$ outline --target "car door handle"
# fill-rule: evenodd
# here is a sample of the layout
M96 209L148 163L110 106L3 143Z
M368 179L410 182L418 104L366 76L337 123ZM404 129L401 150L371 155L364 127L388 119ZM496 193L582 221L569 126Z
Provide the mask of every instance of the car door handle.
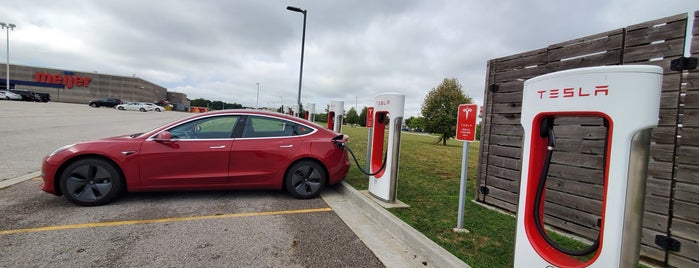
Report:
M291 148L295 145L281 145L280 148Z
M210 146L211 149L221 149L227 147L224 145L220 145L222 146Z

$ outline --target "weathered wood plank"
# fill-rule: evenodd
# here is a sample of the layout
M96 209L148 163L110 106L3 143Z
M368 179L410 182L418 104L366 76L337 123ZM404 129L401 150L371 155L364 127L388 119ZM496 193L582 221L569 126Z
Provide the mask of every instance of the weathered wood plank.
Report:
M663 126L652 129L651 141L653 142L667 144L673 144L675 141L677 128L675 127L673 127Z
M493 176L488 175L487 185L488 187L495 188L512 193L518 193L519 191L519 181L514 181Z
M549 171L549 176L553 177L564 178L585 183L600 184L602 183L603 174L603 170L599 169L593 169L585 168L577 166L561 165L557 164L551 164Z
M521 125L494 125L490 127L491 135L513 136L518 137L524 136L523 135L523 130Z
M678 109L676 108L661 108L659 112L659 117L658 126L669 126L673 127L677 126Z
M572 194L559 191L555 191L546 191L546 200L555 203L573 210L579 210L591 214L597 215L601 215L602 207L602 202L599 200L591 200L588 198L577 195Z
M583 57L573 58L562 61L549 62L546 66L546 71L551 72L571 69L575 68L592 67L598 66L617 65L621 63L621 50L616 50L614 51L609 51L608 53L600 54L595 54Z
M689 146L680 146L678 150L678 157L679 161L678 162L682 164L695 165L699 165L699 147Z
M501 113L512 113L521 114L521 108L522 110L521 102L517 102L519 103L500 103L496 104L493 106L493 110L498 112Z
M517 212L518 195L495 187L489 187L489 193L484 199L484 203L498 207L510 212L515 213Z
M648 164L648 176L649 176L660 179L670 180L672 177L673 167L673 163L671 162L666 162L650 160Z
M685 108L694 109L699 109L699 91L688 91L685 96L683 100L684 102Z
M699 195L696 193L699 193L699 184L690 184L682 182L676 183L675 194L674 196L675 200L682 201L690 203L699 204Z
M673 209L674 207L673 221L676 219L683 219L688 221L699 222L699 204L695 203L690 203L679 200L675 200Z
M623 56L624 58L624 62L631 62L650 59L657 58L674 58L682 56L684 52L684 39L674 39L659 43L653 43L645 46L629 47L625 48Z
M525 80L533 77L547 73L547 69L546 66L541 65L539 66L533 66L525 68L508 70L501 72L497 72L495 75L497 81L515 81L519 79Z
M495 125L521 125L521 114L519 113L496 113L492 115L492 119L491 123Z
M487 170L489 175L505 179L510 181L514 181L518 186L520 184L519 183L521 175L521 171L504 168L491 165L490 167L489 165ZM514 191L518 193L518 190Z
M493 102L496 103L521 103L522 97L522 92L520 91L518 92L507 92L499 93L501 92L492 93L493 97Z
M679 14L670 16L657 19L627 26L627 31L633 31L638 29L652 27L656 25L659 25L678 21L682 21L687 19L687 14L685 13L681 13Z
M685 109L684 111L684 115L682 123L684 127L688 127L699 128L699 109Z
M519 159L510 158L492 155L488 155L489 160L489 164L505 168L516 170L521 170L521 160Z
M547 178L546 187L546 192L553 191L558 191L578 196L585 197L595 200L601 201L603 197L604 193L604 187L600 184L595 184L583 183L571 180L562 179L553 177Z
M649 258L658 262L664 263L665 257L665 251L659 248L655 243L655 239L656 235L665 235L665 232L660 232L643 228L641 236L641 257Z
M544 218L544 222L549 225L567 232L573 233L585 238L592 240L595 239L599 231L596 226L599 216L579 211L575 211L553 203L547 202L544 205L544 211L546 214Z
M521 151L522 141L523 141L521 136L509 136L491 135L490 137L490 141L491 145L498 145L515 147L520 148Z
M675 156L674 153L674 145L670 144L651 144L650 149L650 158L656 161L666 162L670 162L674 161Z
M601 169L603 166L603 161L604 159L602 155L591 155L575 153L565 152L561 152L555 151L552 155L551 162L553 163L594 169Z
M659 214L667 214L669 210L669 199L665 197L662 197L650 195L646 195L645 200L644 207L647 212L651 212Z
M492 60L492 64L496 67L492 68L491 72L501 72L506 70L522 68L529 66L540 64L544 64L546 59L547 48L543 48L539 49L533 50L526 52L520 53L504 57L498 58Z
M668 215L658 214L657 213L645 212L643 216L643 228L647 228L655 231L662 232L666 232L667 230Z
M623 46L623 38L624 36L622 31L616 31L606 35L596 35L596 37L581 41L581 42L570 43L564 46L556 45L549 46L548 56L547 60L549 63L563 60L569 58L578 57L596 53L604 52L608 53L613 50L620 50Z
M664 24L648 25L646 27L642 27L630 29L627 28L625 43L625 46L629 47L648 44L663 40L680 39L684 39L686 27L686 15L684 20L678 20L670 21Z
M649 194L657 196L670 197L671 191L671 181L667 179L660 179L653 177L648 177L646 183L646 194Z
M695 165L687 164L678 164L678 168L677 175L676 177L678 182L684 182L694 184L699 184L699 166Z
M511 158L520 159L522 156L522 150L521 148L502 146L492 145L490 148L490 155L493 156L501 156Z
M682 245L679 252L675 252L669 251L668 262L669 267L699 267L699 260L697 260L697 252L699 252L699 243L694 239L685 239L681 237L673 237L673 238L677 239Z

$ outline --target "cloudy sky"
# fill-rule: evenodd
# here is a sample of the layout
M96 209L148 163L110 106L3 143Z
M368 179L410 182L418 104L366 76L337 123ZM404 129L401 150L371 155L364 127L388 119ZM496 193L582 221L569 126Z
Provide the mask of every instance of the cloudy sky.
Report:
M0 0L0 21L17 24L15 30L10 32L10 63L31 66L139 77L177 92L185 92L190 99L201 98L233 102L252 107L257 105L275 107L297 103L303 19L302 13L287 11L287 5L307 10L307 26L301 103L314 102L320 113L331 100L343 100L347 110L356 105L360 108L373 104L375 95L385 92L406 94L405 117L420 115L420 108L428 91L438 86L444 78L458 78L465 93L482 104L487 60L544 47L548 45L660 18L699 10L699 0L598 0L576 1L554 0L431 0L427 1L383 0L340 1L336 0L200 0L147 1L127 0L25 0ZM5 62L5 35L0 35L0 62Z

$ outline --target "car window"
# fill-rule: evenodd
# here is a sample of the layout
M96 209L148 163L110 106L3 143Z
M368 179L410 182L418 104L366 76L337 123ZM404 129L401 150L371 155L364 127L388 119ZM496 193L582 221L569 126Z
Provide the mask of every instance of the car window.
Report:
M303 135L311 132L314 130L309 127L289 121L281 119L257 116L250 116L247 120L242 136L243 138L262 137L283 137Z
M169 129L172 139L178 139L182 140L187 139L227 139L232 137L232 133L236 123L238 122L239 116L218 116L216 117L212 117L204 118L182 124Z

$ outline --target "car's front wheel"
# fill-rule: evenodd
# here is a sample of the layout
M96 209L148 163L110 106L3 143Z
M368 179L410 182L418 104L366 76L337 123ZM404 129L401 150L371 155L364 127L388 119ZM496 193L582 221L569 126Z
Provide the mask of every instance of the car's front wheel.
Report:
M122 110L122 111L126 109L123 107L119 107L116 109L121 110Z
M122 175L113 164L104 160L96 158L82 159L72 163L66 167L60 176L59 184L61 191L69 201L82 206L98 206L109 202L120 195L124 185Z
M140 108L139 111L144 112L146 112L146 109L144 108Z
M97 108L99 106L97 104L93 103L91 103L90 106L94 108Z
M294 197L302 199L309 199L318 196L319 194L325 186L328 176L325 170L321 165L314 161L308 160L304 160L294 164L290 167L285 175L285 186L287 191Z

